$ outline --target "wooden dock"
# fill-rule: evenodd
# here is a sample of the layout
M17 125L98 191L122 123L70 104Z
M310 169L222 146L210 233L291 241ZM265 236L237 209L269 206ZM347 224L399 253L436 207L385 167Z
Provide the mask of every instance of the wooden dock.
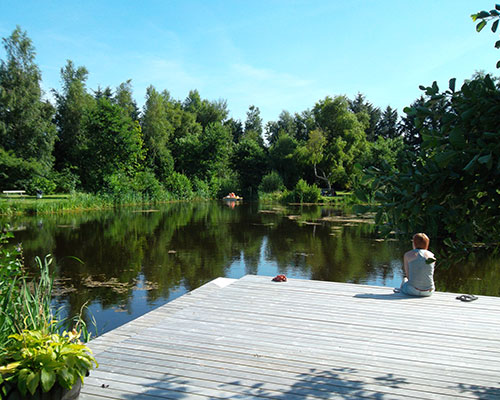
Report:
M429 298L412 298L393 293L392 288L305 280L292 280L282 283L272 282L270 277L248 275L238 280L220 278L94 340L91 344L100 365L85 381L80 399L301 399L500 399L500 298L481 296L477 301L466 303L455 299L458 294L438 292Z

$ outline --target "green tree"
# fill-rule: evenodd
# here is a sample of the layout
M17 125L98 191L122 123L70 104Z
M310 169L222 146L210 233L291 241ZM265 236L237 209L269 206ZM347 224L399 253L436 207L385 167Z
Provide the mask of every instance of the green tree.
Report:
M212 123L223 123L226 119L228 115L227 104L226 100L220 99L215 101L211 101L204 99L202 100L198 90L191 90L189 93L183 104L184 110L196 115L196 121L201 125L203 129Z
M231 161L232 169L238 173L242 189L253 195L257 193L257 189L263 176L267 173L268 164L267 155L265 149L255 140L253 138L244 136L235 147Z
M96 101L96 106L87 113L85 119L88 136L88 144L85 154L85 162L82 177L82 183L85 189L96 193L103 189L106 178L117 173L123 173L132 177L140 167L143 160L143 142L140 126L137 121L132 121L130 117L124 114L122 109L104 96Z
M262 133L263 133L262 119L260 115L260 109L252 104L247 112L247 117L245 123L245 129L244 134L254 140L258 143L263 146L264 142L263 141Z
M36 161L42 167L45 174L51 169L53 161L53 151L56 134L56 129L52 121L54 114L54 109L50 103L42 100L42 92L40 86L41 75L38 67L35 63L35 49L26 32L18 26L8 38L3 38L4 47L6 52L6 60L0 60L0 145L4 150L12 152L17 158Z
M294 116L294 122L296 129L296 134L295 138L301 143L305 143L308 139L309 133L313 130L317 128L313 112L310 110L306 110L301 113L296 113Z
M398 128L398 115L397 110L392 109L389 105L382 114L377 126L377 135L387 139L392 139L398 137L400 134Z
M364 95L359 92L353 100L349 100L349 107L352 112L355 113L359 121L363 122L365 125L365 131L367 138L367 140L372 142L377 140L377 136L379 135L378 128L379 123L382 114L380 109L367 101Z
M373 173L375 198L380 204L377 215L377 222L387 231L395 229L404 232L426 231L434 236L449 238L444 242L453 246L452 240L470 244L480 242L497 247L500 240L500 153L500 133L498 129L498 116L500 112L500 90L488 75L464 83L460 91L455 91L455 79L450 80L450 90L441 93L436 83L429 87L424 87L427 100L417 107L404 109L407 114L414 117L422 138L421 150L416 161L408 160L401 166L401 173L397 176L385 172ZM437 101L442 105L438 109L434 108ZM426 123L429 119L437 123Z
M117 88L115 92L114 99L116 104L122 108L126 115L130 117L134 121L139 121L139 110L136 102L133 97L133 93L131 81L130 79L125 82L121 83Z
M95 101L91 95L87 93L85 85L88 75L88 70L84 67L75 67L72 61L68 60L66 66L61 69L61 78L62 88L61 92L53 91L56 102L56 110L55 120L58 131L58 135L54 152L57 170L61 171L65 169L73 170L77 170L82 163L83 152L87 145L87 136L84 124L84 117L86 112L94 105Z
M352 185L358 172L355 168L355 164L361 159L367 148L366 136L363 123L359 121L355 114L349 110L349 104L347 100L344 96L338 96L333 99L328 97L318 102L313 109L316 124L324 138L323 149L320 159L317 160L316 165L323 172L320 174L316 173L316 176L323 180L327 179L331 183L335 183L341 187L348 187ZM313 164L315 155L311 160Z
M270 146L276 143L278 139L281 134L286 134L292 138L295 138L297 134L297 128L294 117L287 111L283 110L280 114L277 122L271 121L266 124L266 135L267 141Z
M160 181L164 182L173 171L173 165L174 161L169 148L169 141L173 134L173 127L168 118L167 108L165 95L160 94L153 86L147 87L146 100L143 111L141 122L142 131L146 150L146 164L155 174Z
M290 189L294 187L300 178L300 171L295 154L298 146L297 140L282 131L275 143L269 148L269 157L271 168L278 172L282 178L286 187Z
M237 144L243 135L244 131L242 122L239 120L235 120L231 118L224 122L224 126L225 126L229 129L230 133L231 131L232 141Z
M200 136L199 145L196 156L198 161L196 163L198 170L196 174L197 177L208 182L215 178L224 177L229 167L229 163L231 151L231 135L228 129L219 122L209 124L204 130Z

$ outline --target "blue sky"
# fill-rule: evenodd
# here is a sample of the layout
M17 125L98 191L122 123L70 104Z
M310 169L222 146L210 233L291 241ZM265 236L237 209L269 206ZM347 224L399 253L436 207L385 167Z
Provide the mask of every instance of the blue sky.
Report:
M0 0L0 37L7 37L18 24L27 31L37 50L37 62L42 72L44 91L60 87L60 70L68 59L89 69L88 87L92 89L108 86L114 87L131 78L137 103L142 107L147 86L152 85L159 90L167 89L174 98L183 100L191 89L198 89L202 97L211 100L226 99L231 115L244 121L249 105L259 106L264 121L277 120L281 111L300 112L311 107L326 96L345 95L351 98L361 91L376 106L383 108L389 105L400 112L420 95L419 84L429 85L435 80L444 88L453 76L460 82L470 77L477 69L497 74L495 66L500 54L493 46L497 38L488 28L478 34L469 15L480 10L494 8L495 1L474 0L400 0L302 1L178 0L136 1L120 0L78 1ZM0 57L4 59L5 53L2 47Z

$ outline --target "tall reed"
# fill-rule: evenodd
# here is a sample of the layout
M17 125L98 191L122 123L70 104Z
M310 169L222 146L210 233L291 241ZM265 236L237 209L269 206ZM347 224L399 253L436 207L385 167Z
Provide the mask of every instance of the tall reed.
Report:
M4 349L11 340L10 335L21 333L25 330L39 331L50 334L59 333L68 321L61 317L61 310L53 310L52 305L53 279L50 273L50 266L52 262L51 255L47 255L43 261L37 256L35 260L39 271L37 276L30 278L25 273L22 254L20 245L13 249L9 249L7 245L8 239L12 237L12 233L3 231L0 235L0 344L0 360L4 353ZM73 322L77 331L81 332L83 341L88 341L90 337L85 323L79 315Z

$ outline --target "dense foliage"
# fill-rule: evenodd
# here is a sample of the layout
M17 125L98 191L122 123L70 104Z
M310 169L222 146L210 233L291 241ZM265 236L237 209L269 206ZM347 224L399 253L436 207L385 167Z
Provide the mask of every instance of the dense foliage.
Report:
M408 116L413 117L422 139L419 149L414 156L405 158L398 176L385 169L371 170L372 184L376 201L380 202L378 213L378 223L384 223L386 230L398 229L404 232L425 231L434 236L449 238L446 242L452 246L452 240L464 243L484 242L490 245L498 245L500 234L500 135L499 126L500 104L500 89L489 76L478 75L473 79L465 83L458 92L454 90L455 80L450 80L450 90L440 92L436 83L424 89L426 98L416 106L404 109Z
M55 100L54 105L45 100L40 86L41 76L35 61L35 50L27 34L18 27L4 42L7 58L0 63L0 182L1 190L23 189L32 194L40 190L45 193L68 193L76 191L104 195L116 202L133 201L157 201L192 197L215 198L233 191L252 198L258 196L260 187L263 192L288 190L292 194L299 187L318 185L331 191L352 188L359 179L359 170L354 167L357 162L365 166L380 164L382 158L393 159L402 149L390 142L399 136L396 111L388 107L384 112L369 103L361 93L352 101L345 96L327 97L301 113L282 112L277 120L264 124L258 107L250 104L245 121L230 119L226 101L221 99L213 101L202 98L197 90L191 90L183 101L172 98L168 90L158 90L152 86L147 89L144 107L140 111L134 100L131 81L126 81L114 89L107 87L89 91L86 84L89 73L85 67L75 65L69 60L61 70L61 89L51 89ZM284 198L295 198L287 193Z
M435 83L429 87L422 87L424 95L414 101L401 119L393 108L379 109L359 93L352 99L342 96L327 96L300 113L281 112L277 120L264 124L258 107L250 104L245 122L230 118L226 100L204 100L197 90L191 90L183 101L172 98L169 91L148 87L144 107L140 111L134 102L131 81L123 82L114 90L108 87L89 92L86 86L88 72L85 67L76 67L70 60L61 71L62 89L54 90L55 106L43 100L34 48L26 33L18 27L4 42L7 58L0 63L0 188L50 192L84 192L107 196L115 202L134 201L160 201L175 198L187 199L195 197L212 198L235 192L247 197L256 197L260 193L280 192L284 201L319 201L322 194L334 194L339 190L354 190L363 201L379 204L377 220L384 230L406 232L424 230L432 235L467 242L498 243L497 217L499 213L498 198L498 88L494 78L478 73L455 92L455 80L450 80L450 90L441 93ZM475 13L479 32L491 19L493 32L497 31L499 11Z

